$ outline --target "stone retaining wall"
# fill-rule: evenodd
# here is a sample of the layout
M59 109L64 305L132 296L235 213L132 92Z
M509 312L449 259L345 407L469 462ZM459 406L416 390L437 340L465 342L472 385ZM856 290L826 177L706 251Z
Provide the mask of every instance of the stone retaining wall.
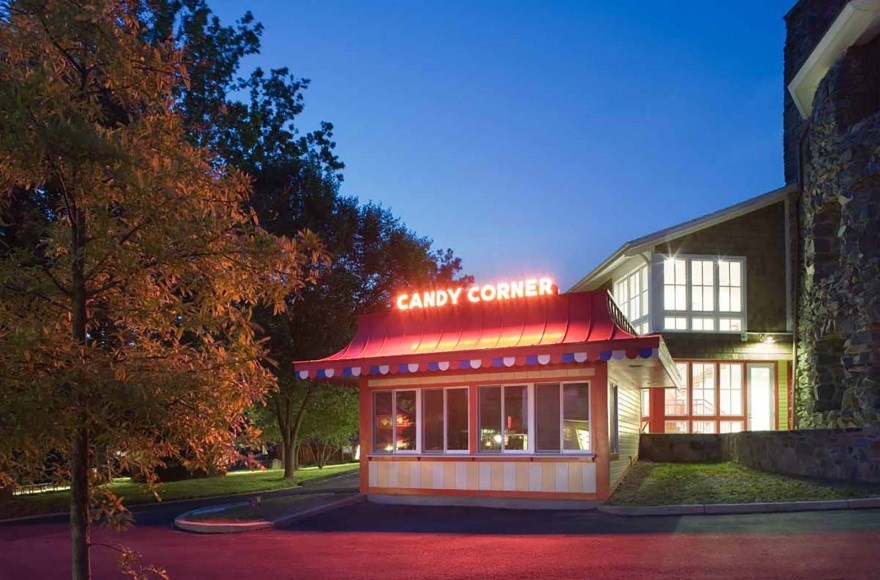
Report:
M642 460L669 462L733 461L751 468L792 475L853 482L880 483L880 425L864 428L750 432L716 435L692 434L643 434L640 439L639 456Z

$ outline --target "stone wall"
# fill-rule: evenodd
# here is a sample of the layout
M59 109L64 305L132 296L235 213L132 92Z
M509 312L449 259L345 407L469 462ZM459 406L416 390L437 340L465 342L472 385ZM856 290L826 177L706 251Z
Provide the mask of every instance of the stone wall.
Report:
M749 432L717 435L675 434L643 434L640 439L639 456L641 460L690 462L733 461L751 468L797 476L856 482L880 483L880 426L837 430L825 429Z
M785 132L786 180L801 178L801 194L798 204L797 333L797 379L795 387L797 427L844 427L880 423L880 36L867 44L850 47L819 84L809 120L793 117L790 96L786 95ZM786 83L795 74L845 2L804 0L787 16L788 34L786 45ZM793 166L793 147L799 151L800 167Z
M865 46L853 47L828 73L818 88L809 127L806 132L802 191L798 209L800 249L799 263L797 416L799 427L837 427L880 423L880 103L875 95L880 85L880 37Z

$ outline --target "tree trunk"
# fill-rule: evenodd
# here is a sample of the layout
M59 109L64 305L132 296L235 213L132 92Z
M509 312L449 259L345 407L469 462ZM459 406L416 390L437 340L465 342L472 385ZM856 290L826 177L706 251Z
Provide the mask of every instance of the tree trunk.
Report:
M90 537L89 515L88 464L88 433L86 427L81 427L74 436L71 452L71 484L70 507L71 544L72 554L72 576L74 580L88 580L91 576L89 551Z
M89 547L90 541L89 502L89 440L85 394L78 391L74 396L77 400L79 424L73 436L71 450L71 479L70 512L72 576L74 580L89 580L91 576ZM85 215L73 205L70 212L72 231L71 244L74 258L71 271L72 293L72 335L75 341L85 347L87 343L87 298L85 276L85 258L86 232Z
M284 479L293 479L294 477L296 466L296 447L293 441L292 435L289 431L285 434L283 434L284 440Z

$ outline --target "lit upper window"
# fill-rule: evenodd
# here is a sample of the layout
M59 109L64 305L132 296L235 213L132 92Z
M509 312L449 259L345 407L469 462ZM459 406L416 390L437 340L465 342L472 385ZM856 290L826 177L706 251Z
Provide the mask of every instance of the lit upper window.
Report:
M672 257L664 260L663 269L663 329L669 331L741 332L745 330L745 263L743 258L728 258L718 259L707 256Z
M637 269L616 282L614 286L614 300L637 332L642 335L649 331L649 298L648 269L646 265Z

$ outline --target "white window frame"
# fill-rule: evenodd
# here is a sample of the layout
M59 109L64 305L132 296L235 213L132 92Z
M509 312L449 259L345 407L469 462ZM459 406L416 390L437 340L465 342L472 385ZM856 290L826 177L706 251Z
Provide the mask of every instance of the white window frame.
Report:
M422 392L433 391L443 391L443 450L425 450L423 454L430 455L465 455L470 454L471 431L471 407L470 392L468 386L446 386L442 387L429 387L418 390ZM468 445L466 449L462 450L450 450L448 447L448 391L452 390L464 390L467 396L468 434ZM420 407L419 411L421 420L421 428L418 432L419 446L420 450L425 448L424 442L426 422L424 416L424 399L420 395L419 399Z
M659 261L655 262L659 272L659 297L656 302L660 309L654 318L658 323L657 327L664 332L685 332L731 334L740 334L748 331L747 277L747 258L743 256L718 256L695 254L661 255ZM741 266L741 312L720 312L720 281L719 262L739 262ZM712 261L713 265L713 311L695 311L692 306L693 297L692 274L691 265L693 260ZM685 260L685 310L666 309L665 290L666 284L664 266L668 259ZM731 318L741 319L741 328L736 330L720 330L720 320ZM708 330L694 329L693 318L713 319L713 328ZM680 328L677 323L675 328L667 327L666 323L667 319L686 319L686 328Z
M541 456L580 455L590 456L595 455L595 442L593 438L593 415L594 411L591 396L593 386L591 380L569 380L565 381L550 380L529 383L489 384L476 384L477 394L477 404L480 405L479 388L502 388L501 407L502 448L498 450L484 450L479 447L477 454L490 456L497 455L537 455ZM564 434L563 430L564 410L563 392L564 385L586 385L588 400L588 420L590 427L590 450L564 450ZM536 450L536 437L537 431L535 410L536 406L535 390L536 384L557 384L559 388L560 419L559 417L560 445L560 451ZM506 400L503 393L504 387L517 387L525 385L528 399L527 412L527 449L521 450L504 450L504 410ZM475 411L478 418L477 424L478 438L481 425L479 423L480 411L478 407Z
M372 410L371 417L371 432L375 430L376 404L376 395L380 393L392 392L392 451L377 450L375 447L376 443L374 432L372 434L371 448L374 455L417 455L421 453L423 432L422 423L422 389L413 387L403 387L394 389L377 389L372 391L372 395L371 406ZM397 435L396 412L396 400L398 392L407 392L414 391L416 398L415 418L416 422L415 426L416 434L415 438L416 444L416 449L410 450L400 450L396 449Z
M614 301L635 330L640 334L645 334L651 332L651 313L652 309L651 276L649 264L643 264L631 270L615 280L612 285ZM633 299L629 292L629 281L634 277L638 277L640 286L644 281L644 285L640 290L638 299L641 300L642 293L646 295L646 306L640 317L636 319L630 319L629 304ZM620 290L621 286L625 287L627 299L621 301L621 294ZM639 329L643 324L646 331L642 332ZM644 271L644 280L640 279Z

